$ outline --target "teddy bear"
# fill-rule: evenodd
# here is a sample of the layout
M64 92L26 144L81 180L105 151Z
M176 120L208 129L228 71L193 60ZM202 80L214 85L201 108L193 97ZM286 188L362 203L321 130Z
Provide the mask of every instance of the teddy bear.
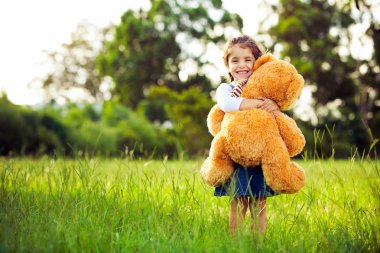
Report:
M281 193L295 193L303 187L305 176L304 170L295 162L291 162L290 157L294 157L302 151L305 144L305 138L294 120L282 112L292 106L300 94L304 84L304 80L293 65L283 60L278 59L268 53L258 58L254 65L254 70L242 92L241 97L252 99L263 97L268 98L276 102L281 111L271 113L255 108L247 110L224 113L216 104L210 111L207 118L208 129L214 137L212 141L209 156L203 163L200 171L204 180L211 186L220 186L229 179L233 172L235 162L248 167L253 167L261 165L266 183L275 191Z

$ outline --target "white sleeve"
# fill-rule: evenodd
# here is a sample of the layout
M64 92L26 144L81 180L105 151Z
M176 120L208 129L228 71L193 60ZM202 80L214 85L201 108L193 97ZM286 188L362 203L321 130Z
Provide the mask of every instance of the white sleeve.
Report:
M224 112L239 111L240 105L242 101L245 98L237 97L231 97L231 94L232 88L229 84L225 83L223 83L217 88L216 93L216 98L218 107Z

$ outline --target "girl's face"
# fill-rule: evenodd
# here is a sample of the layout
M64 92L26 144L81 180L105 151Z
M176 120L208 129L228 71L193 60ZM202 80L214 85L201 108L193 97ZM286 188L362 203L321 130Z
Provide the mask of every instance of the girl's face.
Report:
M253 68L255 61L254 55L253 54L250 48L243 48L238 45L234 45L230 50L230 53L228 57L228 69L229 73L233 76L234 80L237 81L241 80L248 79L253 72Z

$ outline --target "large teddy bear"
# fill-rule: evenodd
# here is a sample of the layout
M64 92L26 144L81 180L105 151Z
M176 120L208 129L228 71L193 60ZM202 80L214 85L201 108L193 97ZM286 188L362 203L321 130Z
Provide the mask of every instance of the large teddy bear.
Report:
M305 145L305 138L293 119L281 112L271 113L255 108L248 110L224 113L215 105L209 113L207 120L209 130L214 137L212 142L209 156L202 165L201 174L204 179L209 185L218 186L227 181L233 173L234 167L232 163L236 162L242 165L251 167L261 165L266 182L274 191L282 193L293 193L298 191L303 187L305 176L304 171L298 164L291 162L290 158L300 153ZM255 62L254 71L243 89L241 97L255 99L262 97L268 98L276 102L281 110L286 110L293 104L300 94L304 84L304 80L291 63L277 59L272 54L265 54Z

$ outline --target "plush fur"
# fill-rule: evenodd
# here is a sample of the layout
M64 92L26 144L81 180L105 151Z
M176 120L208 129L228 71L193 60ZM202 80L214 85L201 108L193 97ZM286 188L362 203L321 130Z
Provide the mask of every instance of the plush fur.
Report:
M299 191L304 184L305 176L303 169L297 164L290 161L290 158L300 153L305 145L305 138L293 119L281 112L272 114L260 109L255 109L225 113L215 105L211 110L207 119L209 131L214 137L212 142L209 156L202 165L201 174L204 179L209 185L218 186L227 181L233 173L233 161L246 166L253 167L261 164L266 182L273 190L283 193L293 193ZM262 97L269 98L276 102L281 110L286 110L293 104L300 94L304 84L304 79L290 63L277 59L272 54L265 54L258 59L254 66L254 71L243 90L241 97L255 99Z

